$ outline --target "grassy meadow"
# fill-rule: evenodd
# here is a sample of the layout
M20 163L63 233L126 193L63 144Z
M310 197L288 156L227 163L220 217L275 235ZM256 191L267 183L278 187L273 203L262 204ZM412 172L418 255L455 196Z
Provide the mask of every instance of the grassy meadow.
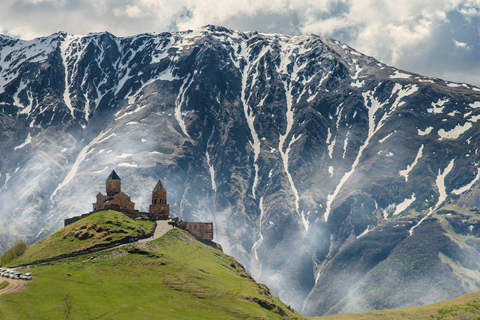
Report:
M144 220L134 220L127 217L123 214L116 211L107 210L98 212L65 227L46 238L35 243L28 247L22 256L9 263L9 265L20 265L57 256L63 254L84 250L100 244L106 244L110 242L119 240L129 237L135 237L144 234L149 233L153 225L153 222Z
M301 315L295 312L276 298L270 295L267 287L256 283L237 261L219 250L200 243L191 234L179 229L173 229L161 238L142 245L132 244L99 252L21 269L21 271L33 273L34 280L27 283L27 291L0 296L0 319L211 319L304 319Z
M418 320L422 319L439 320L480 320L480 292L477 292L459 297L454 299L423 306L397 309L393 309L378 311L374 311L358 314L346 314L330 316L307 318L313 320Z

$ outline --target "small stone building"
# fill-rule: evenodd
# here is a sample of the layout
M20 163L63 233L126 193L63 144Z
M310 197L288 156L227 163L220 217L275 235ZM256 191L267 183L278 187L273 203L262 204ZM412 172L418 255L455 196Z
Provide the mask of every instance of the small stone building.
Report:
M192 234L201 239L204 239L213 240L213 223L209 222L186 222L182 221L176 223L177 226L192 233Z
M106 181L106 191L107 195L103 195L100 191L96 196L97 200L96 203L93 203L93 211L105 210L108 209L124 211L134 211L135 204L131 201L129 196L121 191L121 180L117 173L113 170L109 176Z

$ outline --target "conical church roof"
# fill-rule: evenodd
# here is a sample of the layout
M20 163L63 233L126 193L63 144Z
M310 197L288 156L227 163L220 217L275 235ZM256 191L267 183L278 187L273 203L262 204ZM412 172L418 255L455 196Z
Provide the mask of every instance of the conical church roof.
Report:
M162 183L160 179L159 178L158 182L153 190L154 191L159 191L166 192L166 190Z
M121 180L120 178L115 171L116 170L112 170L112 171L108 178L106 179L109 180Z

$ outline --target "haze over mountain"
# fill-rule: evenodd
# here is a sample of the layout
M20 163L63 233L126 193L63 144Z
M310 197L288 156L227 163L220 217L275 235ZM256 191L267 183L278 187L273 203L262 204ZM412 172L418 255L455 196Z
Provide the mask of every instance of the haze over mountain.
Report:
M475 209L480 205L478 155L480 107L480 88L424 77L387 66L335 40L314 36L293 36L235 31L210 25L196 31L141 35L119 38L109 33L90 34L82 37L59 33L29 41L0 36L0 243L3 250L19 238L34 242L61 227L64 218L91 210L96 192L103 191L104 181L112 168L122 177L122 187L140 209L147 210L152 189L159 177L166 188L172 214L190 220L214 221L216 238L227 252L244 264L257 281L264 282L285 302L309 316L424 304L480 290L480 224Z

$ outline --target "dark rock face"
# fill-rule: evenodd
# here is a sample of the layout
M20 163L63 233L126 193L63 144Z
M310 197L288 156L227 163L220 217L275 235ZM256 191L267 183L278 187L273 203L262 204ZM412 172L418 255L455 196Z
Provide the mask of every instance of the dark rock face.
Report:
M167 190L172 215L195 221L214 221L216 237L226 252L236 257L258 281L266 283L276 295L307 315L358 311L427 303L480 289L478 262L478 186L480 98L480 88L423 77L386 66L334 40L312 36L292 36L238 32L210 25L197 31L141 35L122 38L106 33L78 37L61 33L29 41L0 36L0 247L4 250L19 238L34 242L62 226L64 218L88 211L109 172L114 168L122 178L122 187L139 209L146 211L156 182L160 177ZM408 285L398 287L397 299L385 300L392 269L398 270L397 278L415 287L410 294ZM438 274L445 274L444 282L451 291L438 289ZM440 210L459 210L463 218ZM429 245L430 236L444 245ZM428 301L419 298L436 291Z

